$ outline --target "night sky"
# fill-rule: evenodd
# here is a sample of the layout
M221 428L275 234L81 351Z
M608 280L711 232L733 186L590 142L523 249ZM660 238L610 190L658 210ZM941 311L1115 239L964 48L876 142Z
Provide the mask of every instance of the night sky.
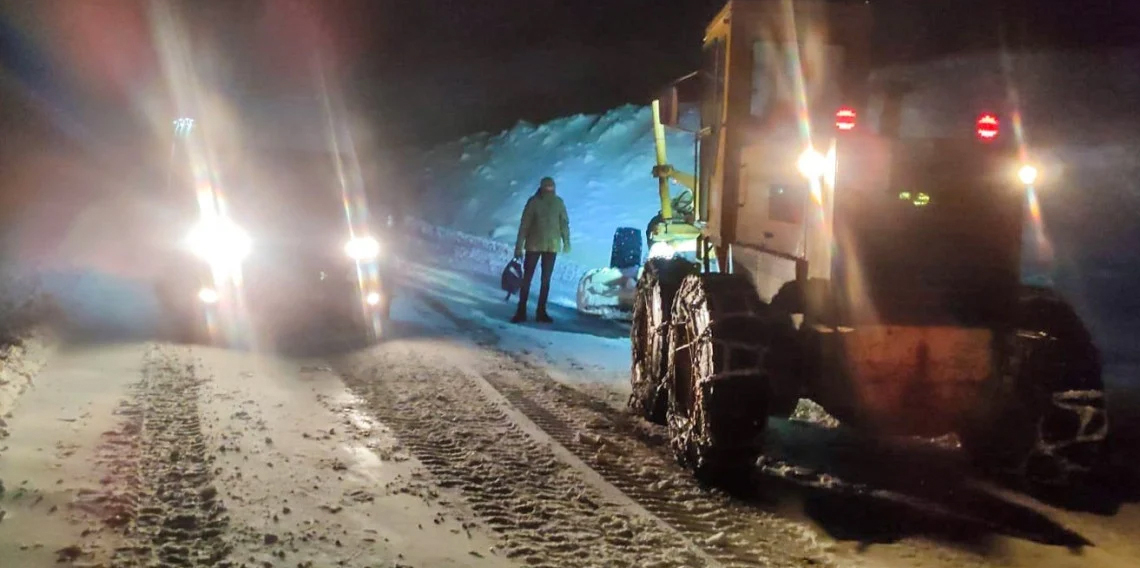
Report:
M310 100L316 93L308 57L321 52L332 83L358 118L365 120L391 144L424 146L476 131L506 128L521 119L537 122L576 112L597 112L628 102L644 103L658 86L695 68L705 24L723 4L722 0L337 0L202 0L179 3L179 23L186 28L207 85L246 108L259 108L283 100ZM134 0L1 0L0 53L5 88L3 129L19 127L9 113L27 106L52 110L57 126L95 133L137 120L144 99L161 98L162 82L147 3ZM1006 45L1011 47L1120 45L1140 43L1140 2L1121 0L874 0L878 26L876 43L882 60L907 61L953 51ZM27 100L13 102L13 88Z

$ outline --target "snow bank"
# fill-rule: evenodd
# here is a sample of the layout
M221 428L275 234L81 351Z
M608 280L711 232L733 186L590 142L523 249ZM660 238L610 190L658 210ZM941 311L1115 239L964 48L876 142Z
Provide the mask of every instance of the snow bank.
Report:
M415 235L424 240L432 259L418 259L433 264L442 264L452 270L478 276L483 280L497 285L503 269L513 256L514 245L472 235L449 229L438 227L422 221L413 219L408 223ZM569 308L576 308L576 287L581 277L588 269L571 259L558 258L552 280L550 303ZM532 284L532 305L537 296L538 276Z
M609 265L612 237L617 227L634 227L643 230L659 208L655 182L650 173L655 162L650 109L643 106L624 106L600 115L575 115L537 126L523 122L499 134L480 133L434 148L424 157L423 181L427 191L421 213L427 222L513 245L521 211L543 176L551 176L558 182L558 192L566 202L570 219L573 249L568 258L590 268ZM669 133L670 160L681 170L693 171L693 136L679 131Z
M628 388L629 358L628 326L579 313L575 308L575 292L578 278L586 269L572 262L558 262L552 284L551 313L555 320L553 325L526 324L516 325L508 322L517 304L517 295L507 302L499 288L499 276L504 265L513 253L513 246L412 220L410 225L413 238L404 245L410 262L403 272L410 286L444 305L460 318L469 319L494 332L498 339L498 347L549 367L552 376L569 383L603 383L621 390ZM416 294L410 290L398 293L393 306L395 319L405 319L409 316L418 323L432 320L433 308L413 309L421 303L415 300ZM531 314L535 308L536 289L532 289ZM442 326L449 329L453 326L445 319Z
M0 440L8 435L5 419L13 409L20 396L31 386L33 379L45 365L53 343L46 331L35 331L26 334L17 341L0 345Z

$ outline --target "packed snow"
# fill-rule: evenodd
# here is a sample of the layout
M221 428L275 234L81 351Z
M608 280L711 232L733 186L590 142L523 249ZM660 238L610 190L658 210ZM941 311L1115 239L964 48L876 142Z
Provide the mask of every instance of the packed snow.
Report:
M575 293L579 278L585 269L572 261L558 261L552 281L550 313L557 323L550 325L533 324L516 325L508 323L517 306L517 294L508 300L500 287L500 273L513 254L513 246L413 221L410 225L415 239L409 242L408 257L404 272L408 280L408 289L396 292L408 302L414 302L413 294L425 294L441 304L451 313L494 333L498 347L537 360L559 373L559 378L572 382L604 383L623 390L627 387L630 358L627 326L621 323L577 313ZM539 282L536 275L530 298L529 315L534 316ZM398 299L393 308L396 314L406 302Z

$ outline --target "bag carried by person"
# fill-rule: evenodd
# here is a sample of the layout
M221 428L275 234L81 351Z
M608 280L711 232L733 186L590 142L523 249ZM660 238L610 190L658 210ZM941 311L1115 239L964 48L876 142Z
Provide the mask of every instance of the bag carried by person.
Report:
M518 258L512 258L503 270L501 277L501 288L508 293L504 301L508 301L514 293L518 292L521 286L523 271L522 264Z

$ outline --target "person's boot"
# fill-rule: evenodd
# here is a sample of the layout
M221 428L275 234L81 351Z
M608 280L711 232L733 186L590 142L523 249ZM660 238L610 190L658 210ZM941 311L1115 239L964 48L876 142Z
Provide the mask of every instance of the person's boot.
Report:
M542 323L546 323L548 324L553 323L553 319L547 314L545 310L540 310L536 315L536 321Z
M510 322L515 324L522 323L527 321L527 316L525 311L517 311L515 315L511 318Z

